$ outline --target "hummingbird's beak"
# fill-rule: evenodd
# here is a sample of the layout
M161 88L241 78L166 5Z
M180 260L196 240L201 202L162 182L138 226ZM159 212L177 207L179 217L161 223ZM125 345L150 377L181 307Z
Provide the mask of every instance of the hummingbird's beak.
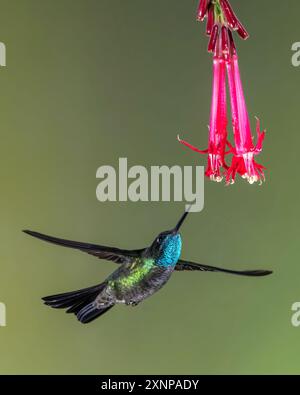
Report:
M189 209L188 211L186 211L180 219L175 228L174 227L174 232L177 233L178 233L182 225L186 218L189 213Z

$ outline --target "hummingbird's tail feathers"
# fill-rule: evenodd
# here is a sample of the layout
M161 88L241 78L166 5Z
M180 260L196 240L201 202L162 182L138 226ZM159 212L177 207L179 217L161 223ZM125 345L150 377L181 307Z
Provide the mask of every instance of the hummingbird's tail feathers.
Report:
M266 270L254 270L240 271L220 268L196 263L179 260L175 268L175 270L180 271L196 271L217 272L221 272L229 274L239 275L241 276L260 277L269 275L273 273L272 271Z
M88 323L92 321L102 315L113 307L114 305L113 301L109 300L106 300L106 303L102 305L95 301L103 291L105 291L107 285L104 281L102 284L80 290L56 295L49 296L42 298L45 304L53 308L62 309L67 309L65 313L71 313L75 314L80 322L84 323Z
M99 294L105 289L107 283L102 283L102 284L80 290L61 294L49 296L42 298L45 304L53 308L62 309L67 309L66 313L73 313L76 315L84 308L96 299Z
M99 307L94 301L83 308L76 314L78 319L81 323L85 324L89 323L93 321L97 318L109 311L113 306L114 308L114 304L110 305L105 305L101 307Z

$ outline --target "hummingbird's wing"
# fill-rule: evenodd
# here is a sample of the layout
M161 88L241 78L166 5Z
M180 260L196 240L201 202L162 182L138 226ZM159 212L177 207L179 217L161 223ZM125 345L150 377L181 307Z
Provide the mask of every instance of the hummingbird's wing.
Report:
M78 242L69 240L62 239L46 235L36 232L28 230L24 230L24 233L47 242L62 246L79 250L87 253L101 259L112 261L116 263L121 264L130 262L141 255L145 249L135 250L126 250L94 244Z
M257 270L239 271L227 269L204 265L192 262L185 261L183 260L179 260L175 268L175 270L182 271L197 271L218 272L228 273L231 274L245 276L250 276L257 277L264 276L272 274L272 271L262 270Z

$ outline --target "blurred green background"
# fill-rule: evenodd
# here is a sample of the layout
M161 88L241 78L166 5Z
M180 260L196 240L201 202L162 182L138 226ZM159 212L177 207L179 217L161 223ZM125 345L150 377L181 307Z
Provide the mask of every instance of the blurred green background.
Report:
M44 307L39 298L46 295L81 288L100 282L115 268L114 264L32 239L21 233L21 229L28 228L59 236L128 248L138 248L149 244L157 233L174 225L182 211L183 203L99 203L96 199L96 169L102 165L117 165L119 157L128 157L129 165L205 165L205 158L184 149L175 141L178 133L199 147L205 147L211 96L211 57L206 53L205 27L194 20L198 0L1 0L0 39L7 47L7 68L0 68L0 126L1 196L0 301L7 305L7 327L0 329L0 373L79 374L229 374L300 373L300 330L291 325L291 305L300 299L299 270L299 197L298 166L300 138L299 128L300 70L291 65L291 44L300 40L299 16L300 2L295 0L285 2L232 0L232 4L251 33L251 40L238 43L242 76L252 125L257 114L268 131L263 154L258 160L267 166L267 182L262 186L250 186L241 179L231 188L205 181L205 211L190 216L183 230L184 245L183 256L203 263L238 268L271 268L276 272L272 277L260 279L239 278L211 273L177 273L161 292L134 309L119 306L89 326L80 325L73 316Z

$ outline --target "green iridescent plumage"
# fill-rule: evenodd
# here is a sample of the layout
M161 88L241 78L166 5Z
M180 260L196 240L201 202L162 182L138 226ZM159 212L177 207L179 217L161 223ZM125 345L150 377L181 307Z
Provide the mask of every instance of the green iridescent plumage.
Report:
M124 272L124 276L120 275L116 280L109 280L108 283L112 288L120 286L127 288L133 287L135 286L149 274L155 265L155 260L150 258L139 258L128 266L129 272L130 273Z

